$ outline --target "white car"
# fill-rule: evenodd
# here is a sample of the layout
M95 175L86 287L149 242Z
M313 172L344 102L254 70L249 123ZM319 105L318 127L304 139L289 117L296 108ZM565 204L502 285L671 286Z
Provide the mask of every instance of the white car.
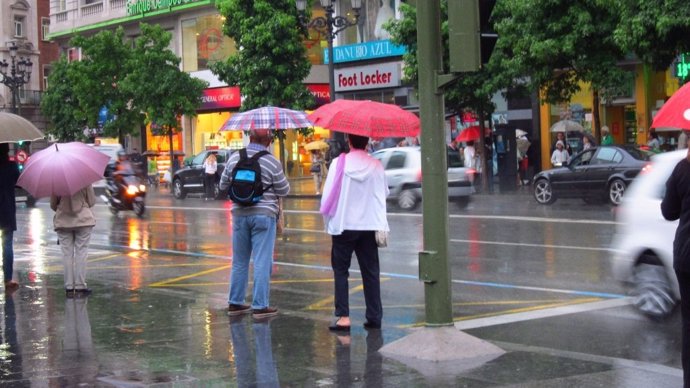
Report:
M678 285L673 266L673 243L678 221L666 221L661 214L660 205L665 192L665 183L678 162L687 156L687 150L679 150L653 156L651 165L642 170L626 192L621 205L616 211L618 224L612 246L614 250L612 269L615 278L631 286L635 306L646 315L656 318L664 317L672 311L680 297Z
M372 156L380 160L384 168L386 180L390 193L387 200L395 201L401 210L413 210L418 205L422 198L422 187L421 152L419 147L393 147L374 152ZM466 207L473 191L472 180L475 170L463 167L457 152L448 152L448 199L455 201L461 207Z

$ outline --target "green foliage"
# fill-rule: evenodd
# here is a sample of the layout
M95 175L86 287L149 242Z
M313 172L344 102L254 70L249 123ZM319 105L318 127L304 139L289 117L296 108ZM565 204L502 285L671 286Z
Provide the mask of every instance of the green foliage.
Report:
M88 126L94 129L97 125L98 112L105 105L116 118L105 123L103 129L105 136L117 136L121 138L127 133L137 133L144 118L142 112L132 108L131 103L135 97L130 89L120 87L122 81L134 71L131 45L125 41L123 28L119 27L115 32L109 31L102 31L90 37L77 36L71 40L70 45L82 48L82 60L71 64L76 72L82 75L80 79L73 85L79 108L75 111L77 119L86 121Z
M41 105L43 112L53 122L50 132L61 140L80 139L85 128L96 128L99 112L104 105L114 117L102 127L105 136L122 138L125 134L137 134L145 123L156 123L162 134L170 134L179 129L179 117L183 115L195 115L206 82L194 78L179 69L180 59L168 48L171 40L171 35L160 27L141 24L141 35L132 42L125 39L122 27L114 31L102 31L90 37L78 36L72 39L70 45L82 48L82 60L69 63L63 58L55 66Z
M313 96L302 82L308 75L311 67L306 55L306 49L303 43L304 30L300 24L294 0L221 0L216 2L221 15L225 17L224 33L235 40L238 51L225 62L218 62L210 66L212 70L223 81L231 85L238 85L245 99L242 104L242 109L247 110L270 105L293 109L303 110L314 106Z
M620 20L614 32L614 40L626 50L633 52L644 62L651 65L658 70L665 70L679 54L690 52L690 2L683 0L652 1L646 0L627 0L615 1L611 0L612 5L620 16Z
M491 89L492 85L488 84L489 74L484 68L477 72L461 74L457 80L445 89L445 102L447 109L459 113L468 109L489 116L495 107L491 101L491 96L497 89ZM392 43L406 46L408 52L403 56L404 64L404 77L405 81L417 86L418 82L417 39L416 10L414 6L402 2L400 6L401 19L393 19L384 24L384 28L390 32ZM444 73L449 73L448 27L447 18L447 0L441 0L442 21L441 30L444 50L443 55Z
M508 88L523 84L533 91L542 91L545 101L553 104L567 101L580 89L580 82L590 82L593 89L605 97L618 96L632 75L618 66L618 61L625 58L625 51L613 40L613 32L620 21L611 0L583 0L569 1L566 7L561 0L498 0L492 15L493 25L499 37L489 65L494 87Z
M51 123L46 132L54 137L61 142L65 142L79 140L83 139L83 131L87 126L85 120L76 119L76 97L74 91L73 85L78 76L71 71L69 64L64 56L52 64L52 70L49 76L48 83L49 87L44 94L41 100L41 110L43 115L50 118Z

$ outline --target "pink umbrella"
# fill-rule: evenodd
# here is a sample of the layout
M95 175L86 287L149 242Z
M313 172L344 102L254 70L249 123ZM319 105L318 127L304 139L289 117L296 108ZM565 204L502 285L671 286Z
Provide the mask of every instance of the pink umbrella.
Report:
M47 197L53 195L70 196L85 187L103 178L104 170L110 160L109 156L79 142L73 142L52 145L47 148L37 152L30 157L16 185L25 189L36 198Z

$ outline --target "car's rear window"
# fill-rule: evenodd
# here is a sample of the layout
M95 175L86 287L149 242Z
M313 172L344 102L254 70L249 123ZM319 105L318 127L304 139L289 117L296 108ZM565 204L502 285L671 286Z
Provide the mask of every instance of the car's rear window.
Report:
M649 161L651 156L654 155L653 153L639 149L640 148L630 147L631 148L626 148L626 151L634 158L638 160L645 161Z
M446 153L448 154L448 159L447 163L449 168L465 167L462 161L458 152L454 150L450 150Z

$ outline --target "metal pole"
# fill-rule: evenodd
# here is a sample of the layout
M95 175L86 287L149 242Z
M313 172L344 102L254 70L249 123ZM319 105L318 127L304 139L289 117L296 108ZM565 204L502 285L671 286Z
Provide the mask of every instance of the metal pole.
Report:
M334 20L333 15L334 9L332 5L326 9L327 26L328 30L327 35L329 84L329 90L330 102L336 101L335 94L335 84L333 42L335 38L334 27L335 20ZM331 159L336 157L345 150L346 143L344 133L341 132L331 131L331 138L337 146L329 151L331 154Z
M424 251L419 253L420 280L424 281L426 322L426 326L447 326L453 324L448 249L449 240L447 170L447 155L444 132L444 94L439 88L439 77L443 70L440 22L441 18L440 4L439 0L428 0L417 3L417 21L419 84L421 131L422 172L423 176L422 186L424 195L423 206L423 231Z

